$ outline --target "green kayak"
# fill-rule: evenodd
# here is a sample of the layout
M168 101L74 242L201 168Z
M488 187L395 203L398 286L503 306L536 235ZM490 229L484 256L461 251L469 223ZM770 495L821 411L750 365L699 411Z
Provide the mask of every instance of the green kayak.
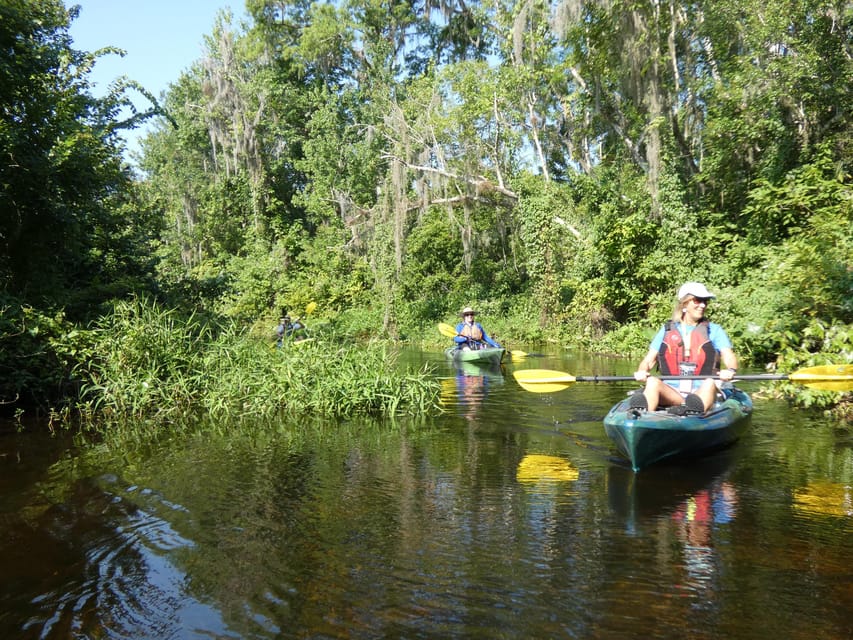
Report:
M505 353L505 349L499 348L488 347L480 349L472 349L452 347L445 350L446 357L457 363L465 362L476 363L491 365L500 365Z
M718 402L705 414L680 416L670 414L663 410L649 412L630 409L628 397L613 407L604 419L605 432L619 450L631 463L632 468L636 471L660 461L693 457L726 447L737 441L746 429L753 405L750 396L739 389L726 389L726 398Z

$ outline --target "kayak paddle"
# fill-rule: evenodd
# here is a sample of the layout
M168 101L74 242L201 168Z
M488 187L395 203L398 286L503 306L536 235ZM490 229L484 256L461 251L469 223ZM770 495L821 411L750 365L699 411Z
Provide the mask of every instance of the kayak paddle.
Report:
M457 333L454 327L448 324L444 323L439 323L438 328L440 333L445 336L452 338L456 337Z
M810 388L833 391L853 391L853 365L821 365L802 369L789 374L752 374L736 375L734 381L787 380L800 383ZM636 382L633 376L575 376L559 371L540 369L526 369L512 372L521 387L528 391L538 393L548 393L562 390L577 382L604 382L627 381ZM695 375L697 376L657 376L665 380L694 380L703 379L710 376Z

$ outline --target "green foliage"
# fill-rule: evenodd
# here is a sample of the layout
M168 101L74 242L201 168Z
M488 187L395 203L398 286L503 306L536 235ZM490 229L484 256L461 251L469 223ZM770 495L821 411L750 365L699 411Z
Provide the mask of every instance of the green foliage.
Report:
M768 221L781 219L773 212L797 210L797 230L787 229L783 235L791 236L774 245L752 245L745 242L737 243L729 254L729 269L739 264L744 268L739 272L732 271L732 280L737 281L730 304L722 305L727 311L723 318L739 345L757 361L771 360L790 336L798 335L815 320L829 325L850 323L853 319L853 300L850 295L853 285L853 274L850 269L850 257L853 253L853 219L849 187L824 155L813 163L792 171L778 187L770 188L762 182L750 196L753 211L761 211L769 230L773 225ZM774 237L778 234L771 229L768 234Z
M443 6L363 1L352 4L248 2L251 20L242 32L222 13L207 41L206 55L171 85L164 106L117 121L133 81L122 79L104 100L91 97L87 76L98 55L71 50L66 27L72 16L59 2L23 0L0 5L0 176L0 286L13 303L2 334L17 337L26 326L51 340L4 347L4 392L42 405L73 387L68 369L81 354L65 317L82 322L104 312L99 340L122 327L132 333L139 376L165 382L157 392L128 381L105 406L150 417L153 399L188 406L191 353L223 338L223 355L249 360L253 346L237 346L237 329L208 329L213 318L229 317L236 326L267 326L277 314L317 301L329 336L418 336L469 303L479 306L493 334L537 340L546 335L602 352L635 353L668 314L674 290L684 280L702 280L720 294L709 314L726 327L745 361L769 362L813 326L847 326L853 320L850 169L853 64L849 56L849 17L812 0L777 7L755 2L677 5L672 13L635 3L561 5L552 20L544 4ZM144 143L143 178L135 184L122 164L117 133L158 111L163 119ZM154 291L164 306L131 311L117 304L113 327L108 306L141 291ZM173 337L137 333L142 316ZM161 368L173 349L175 372ZM98 374L120 377L120 367Z
M282 282L282 291L309 291L311 300L316 300L327 310L338 311L356 305L368 303L373 299L374 293L373 289L374 279L370 265L365 257L347 249L347 240L352 240L352 236L336 225L321 225L315 234L302 243L298 261L284 274L291 285Z
M634 361L638 361L646 354L650 343L658 327L652 329L640 323L631 323L621 325L604 335L598 336L591 332L585 333L577 340L577 344L593 352L632 358Z
M407 239L406 256L400 278L399 293L404 309L400 318L401 325L405 327L427 326L443 315L463 298L469 288L470 276L464 272L462 261L462 249L457 237L453 234L447 220L447 212L434 208L429 210L419 224L412 230Z
M539 299L541 306L540 320L557 312L561 308L560 289L556 284L560 274L577 251L578 240L567 228L577 224L572 205L566 190L556 185L542 185L532 176L527 175L519 178L515 186L521 191L516 214L519 221L519 241L524 248L523 252L519 251L523 259L532 290Z
M105 418L143 419L148 418L167 420L191 409L198 388L194 383L197 372L195 366L204 346L213 336L208 326L195 317L183 319L176 310L169 310L143 300L118 303L113 312L100 320L94 330L96 357L81 369L81 375L88 380L81 392L82 405L89 413L100 411Z
M648 292L657 285L657 281L645 282L650 270L644 270L645 261L655 245L661 225L651 217L651 204L647 189L636 173L628 168L615 171L604 170L592 184L582 184L582 198L577 206L589 226L584 235L584 247L578 260L569 272L573 277L567 281L574 291L570 316L583 325L585 315L591 313L607 321L623 321L636 318L641 315ZM590 297L587 282L594 279L598 281L595 303L587 303ZM586 287L588 292L578 295L582 290L575 287ZM603 326L596 319L594 325Z
M119 109L128 101L123 92L129 83L118 84L107 97L99 100L90 96L87 75L97 56L69 48L68 21L75 15L56 0L5 2L0 7L0 143L4 155L0 168L0 272L3 289L35 306L68 306L68 314L85 319L90 312L89 306L139 285L138 279L151 267L145 261L147 237L158 229L155 219L138 214L127 168L122 166L116 129L121 125L113 120Z
M571 298L565 310L565 323L561 331L573 341L590 346L596 351L599 340L613 327L613 316L609 308L603 278L584 279L564 280L563 285L571 294Z
M774 182L764 179L757 181L749 194L749 201L743 210L743 218L749 222L748 240L754 245L767 245L776 244L790 237L804 232L808 236L826 234L825 230L809 228L813 217L834 217L844 212L838 208L846 209L849 221L850 201L850 190L828 150L824 150L812 161L790 171L781 179Z
M245 245L243 253L231 256L224 265L224 271L233 275L229 280L230 287L218 302L217 308L224 315L244 322L264 314L267 310L279 307L287 309L285 302L292 285L286 278L287 265L294 257L287 254L284 242L272 247L265 240L257 239L250 244ZM286 289L279 289L284 284Z
M363 121L356 119L365 105L360 104L364 97L349 90L335 96L324 89L309 91L311 114L306 123L302 145L303 158L295 162L295 168L311 179L311 189L300 189L294 199L296 203L304 208L313 224L329 223L339 216L359 216L361 208L371 206L376 198L376 185L381 167L379 142L372 131L366 131Z
M94 357L81 372L88 381L82 389L81 408L94 424L106 429L160 429L206 415L215 420L271 419L283 412L299 415L345 416L360 413L372 415L418 414L438 409L439 384L424 372L396 372L392 354L380 342L360 347L344 347L320 341L287 344L285 348L275 349L272 343L249 336L235 324L215 327L193 316L187 317L142 300L118 304L113 314L104 317L94 330Z
M853 274L850 269L850 257L853 253L853 192L830 158L824 155L814 162L791 172L781 189L776 189L769 193L762 187L755 199L766 197L755 207L765 212L764 221L767 228L776 228L769 219L796 219L797 234L780 245L769 265L778 285L788 291L790 296L788 312L795 316L820 317L850 322L853 317L853 301L849 295L853 287ZM797 211L796 215L781 213L786 211Z
M6 413L33 408L42 411L65 405L76 395L78 381L71 372L77 364L88 359L92 354L88 333L78 329L60 313L50 315L24 304L19 300L5 294L0 294L0 411Z
M298 46L298 57L306 73L315 70L323 77L331 79L335 77L335 70L345 65L355 36L353 25L345 8L325 3L311 3L306 21Z
M321 326L323 332L342 342L347 343L357 341L368 341L377 337L386 335L384 330L385 308L379 305L362 304L357 306L352 306L342 310L332 318L326 326Z
M711 248L704 242L699 215L690 206L683 186L673 172L669 171L661 175L659 197L661 213L656 226L656 235L652 244L646 251L635 273L640 291L673 293L677 283L693 280L708 280L703 266L712 262Z
M848 364L853 362L853 324L835 325L829 326L814 319L801 332L785 334L776 364L780 371L793 371L805 367L832 364ZM853 392L837 392L809 389L800 384L785 382L778 385L779 392L795 405L826 410L830 413L847 420L853 419Z
M776 11L764 3L720 3L706 7L706 25L720 55L722 79L707 86L711 89L704 97L709 109L703 172L711 189L707 193L721 209L721 218L736 224L740 222L737 212L743 207L754 180L777 184L785 173L808 160L816 148L833 139L841 141L849 137L852 67L847 51L849 44L849 27L842 27L822 0L808 0L785 6L785 11ZM784 218L776 218L766 231L773 234L786 225ZM760 233L762 223L757 221L751 230Z
M342 347L316 341L289 344L283 349L270 351L266 346L244 340L235 340L233 335L224 334L222 339L213 344L206 352L201 368L209 374L210 391L201 398L205 411L217 419L272 419L284 412L293 415L351 416L356 414L382 416L413 415L437 409L439 383L424 372L398 373L395 368L393 355L381 342L355 347Z

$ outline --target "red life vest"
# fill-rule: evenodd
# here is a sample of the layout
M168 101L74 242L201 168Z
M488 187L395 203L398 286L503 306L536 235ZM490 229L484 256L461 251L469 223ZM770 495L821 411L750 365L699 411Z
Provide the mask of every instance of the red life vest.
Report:
M470 339L477 341L483 341L483 333L479 325L476 323L471 324L463 323L463 327L459 334Z
M707 320L703 320L690 332L690 343L686 350L681 334L673 321L668 321L664 326L665 331L657 360L661 373L665 375L681 375L679 363L688 362L696 364L694 375L713 375L717 369L718 357L719 355L710 340L708 330L709 324Z

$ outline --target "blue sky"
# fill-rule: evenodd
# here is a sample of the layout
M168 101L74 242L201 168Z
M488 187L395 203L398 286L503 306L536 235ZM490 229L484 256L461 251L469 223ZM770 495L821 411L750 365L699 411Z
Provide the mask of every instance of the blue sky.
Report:
M123 57L112 55L100 57L89 79L97 85L93 90L94 95L102 95L111 81L123 75L137 81L154 95L158 96L203 54L203 37L211 33L216 16L220 9L230 9L235 17L235 25L239 23L244 14L243 0L65 0L66 7L81 5L80 15L71 25L70 33L78 50L92 51L111 45L125 50L127 54ZM127 139L130 152L137 149L135 140L143 131L137 128ZM149 102L140 96L134 103L141 109L147 108Z

